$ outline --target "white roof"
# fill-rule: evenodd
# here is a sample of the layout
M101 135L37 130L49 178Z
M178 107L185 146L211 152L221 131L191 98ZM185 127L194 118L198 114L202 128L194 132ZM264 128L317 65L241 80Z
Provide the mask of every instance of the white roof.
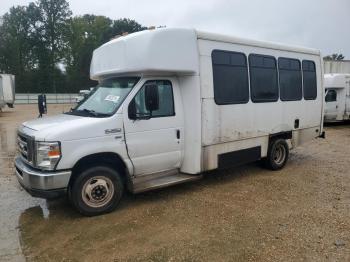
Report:
M155 30L147 30L127 35L110 41L94 51L90 71L90 75L92 79L99 79L101 76L113 74L156 72L168 72L194 74L199 72L197 44L195 30L187 29L157 29Z
M348 81L350 81L350 74L325 74L324 77L324 87L327 88L345 88L347 80Z
M295 46L291 46L279 43L275 43L271 42L254 40L232 36L219 34L200 31L197 31L197 35L199 39L209 40L216 41L231 43L238 44L246 45L250 46L267 48L279 50L296 52L315 55L320 55L320 51L316 49Z
M93 54L90 71L90 77L97 80L104 76L113 74L167 72L178 74L199 74L198 50L197 39L201 39L240 44L282 50L304 53L315 55L321 55L318 50L299 47L293 47L280 44L245 39L236 37L198 31L194 29L162 28L164 29L147 30L123 36L108 42L95 50Z

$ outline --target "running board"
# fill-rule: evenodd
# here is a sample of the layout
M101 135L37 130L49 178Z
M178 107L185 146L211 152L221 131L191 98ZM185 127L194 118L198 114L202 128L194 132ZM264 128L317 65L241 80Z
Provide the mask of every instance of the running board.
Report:
M162 188L191 181L194 181L202 178L202 175L192 175L181 173L176 172L178 171L169 171L171 172L167 172L160 174L144 175L133 179L133 193L139 193L160 188Z

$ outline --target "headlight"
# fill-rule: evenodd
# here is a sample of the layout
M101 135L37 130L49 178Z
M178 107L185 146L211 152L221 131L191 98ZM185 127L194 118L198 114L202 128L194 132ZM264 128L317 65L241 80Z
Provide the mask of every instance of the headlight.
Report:
M54 170L59 161L61 157L61 153L60 146L59 142L36 142L36 167L41 169L48 170Z

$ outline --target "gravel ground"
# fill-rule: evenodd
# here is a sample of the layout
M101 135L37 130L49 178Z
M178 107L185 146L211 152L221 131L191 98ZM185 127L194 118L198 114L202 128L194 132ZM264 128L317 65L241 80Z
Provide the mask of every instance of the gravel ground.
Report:
M327 139L317 139L292 151L290 155L290 160L283 170L274 172L262 169L257 163L230 170L207 173L203 180L137 195L126 194L119 209L110 214L92 218L80 217L65 200L50 202L32 198L20 189L14 178L11 160L14 154L14 133L17 125L25 119L35 117L36 107L30 106L18 106L15 111L0 114L1 145L0 204L3 208L0 217L0 260L18 260L22 252L29 261L300 261L350 261L350 124L326 126ZM62 106L49 107L49 112L62 112Z
M45 214L48 213L45 200L30 197L18 184L17 180L14 174L13 161L16 149L16 130L18 125L26 120L37 117L37 105L24 105L18 106L14 109L5 108L4 112L0 112L0 206L1 210L0 217L0 261L25 261L23 254L21 250L18 232L18 220L22 212L30 207L37 206L42 207ZM49 105L48 111L50 115L59 113L70 108L70 105Z

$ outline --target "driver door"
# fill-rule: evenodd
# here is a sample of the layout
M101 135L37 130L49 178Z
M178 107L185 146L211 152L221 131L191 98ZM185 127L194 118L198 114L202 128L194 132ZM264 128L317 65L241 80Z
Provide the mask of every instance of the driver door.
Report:
M327 120L334 120L337 118L338 110L337 91L334 89L328 89L325 98L326 103L325 110L325 116Z
M176 79L151 79L144 82L133 98L129 100L123 108L123 114L125 126L125 138L128 151L129 157L134 167L134 176L149 174L176 169L180 168L183 152L183 116L181 98ZM146 109L146 84L156 85L158 90L159 98L159 109L151 112ZM133 103L135 104L136 115L137 119L130 119L128 112Z

